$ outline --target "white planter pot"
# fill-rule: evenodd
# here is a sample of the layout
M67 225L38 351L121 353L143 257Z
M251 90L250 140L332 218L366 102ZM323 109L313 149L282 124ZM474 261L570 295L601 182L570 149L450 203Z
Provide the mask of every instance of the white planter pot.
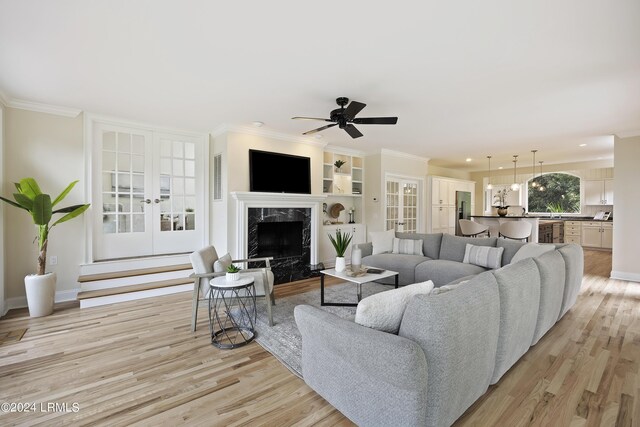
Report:
M337 272L343 272L346 268L346 262L344 257L336 257L335 266L336 273Z
M29 312L31 317L40 317L50 315L53 311L57 277L55 273L47 273L43 275L29 275L25 277L25 286Z
M226 280L229 281L236 281L240 279L240 273L238 272L234 273L226 273Z

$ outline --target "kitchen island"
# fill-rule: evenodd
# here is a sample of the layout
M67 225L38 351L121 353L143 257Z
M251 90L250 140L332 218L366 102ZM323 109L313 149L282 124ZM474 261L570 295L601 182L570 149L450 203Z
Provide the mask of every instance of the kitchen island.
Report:
M528 242L538 242L539 228L539 217L509 215L505 216L491 215L471 215L470 218L479 224L488 225L491 236L497 237L499 234L499 227L502 222L511 221L525 221L530 222L532 226L531 235Z

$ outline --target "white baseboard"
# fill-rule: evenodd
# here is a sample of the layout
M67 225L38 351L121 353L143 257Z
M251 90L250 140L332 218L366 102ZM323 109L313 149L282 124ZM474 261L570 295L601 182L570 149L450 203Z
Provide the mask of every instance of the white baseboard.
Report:
M623 280L629 281L640 282L640 273L635 273L619 271L612 270L610 276L610 278L614 279Z
M14 309L27 307L27 301L26 296L16 297L10 298L5 301L5 305L2 316L4 316L9 310ZM68 301L73 301L77 299L77 294L81 289L71 289L73 290L58 291L55 295L55 301L56 303Z

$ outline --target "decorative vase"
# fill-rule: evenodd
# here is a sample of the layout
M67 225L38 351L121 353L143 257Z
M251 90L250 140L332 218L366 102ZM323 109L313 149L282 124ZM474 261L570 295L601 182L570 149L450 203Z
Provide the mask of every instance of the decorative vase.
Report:
M336 273L337 272L342 272L346 269L346 265L345 258L343 257L336 257L335 266Z
M27 275L24 280L30 317L41 317L49 315L53 312L57 277L55 272L42 275Z
M229 281L236 281L240 279L240 274L239 272L231 273L227 272L226 275L226 280Z
M508 208L506 207L498 207L497 209L497 213L498 215L503 217L507 215L508 211Z
M351 259L351 263L352 269L359 269L361 265L362 252L360 248L356 246L354 246L352 250Z

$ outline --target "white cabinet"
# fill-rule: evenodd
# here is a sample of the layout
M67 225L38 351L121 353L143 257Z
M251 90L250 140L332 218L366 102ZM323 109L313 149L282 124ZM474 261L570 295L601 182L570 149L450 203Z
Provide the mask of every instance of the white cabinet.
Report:
M450 178L432 176L430 179L430 189L431 195L429 212L431 214L427 221L427 231L433 233L444 233L455 234L456 214L456 191L466 191L471 193L471 214L474 214L475 202L475 181L467 181Z
M580 221L565 221L564 226L564 243L575 243L580 245L582 244L581 240L581 236L582 226Z
M583 182L584 188L584 205L613 205L614 201L613 194L613 179L606 179L604 180L586 180Z
M348 264L350 262L352 245L363 243L366 243L366 228L364 224L338 224L336 225L327 225L322 227L322 231L319 242L319 257L320 262L324 263L327 268L334 265L336 254L332 244L328 236L330 234L335 238L336 233L339 229L343 233L347 233L351 234L352 238L350 245L345 253L345 257Z
M613 223L593 221L586 221L582 223L581 236L581 245L587 247L601 248L612 249Z

